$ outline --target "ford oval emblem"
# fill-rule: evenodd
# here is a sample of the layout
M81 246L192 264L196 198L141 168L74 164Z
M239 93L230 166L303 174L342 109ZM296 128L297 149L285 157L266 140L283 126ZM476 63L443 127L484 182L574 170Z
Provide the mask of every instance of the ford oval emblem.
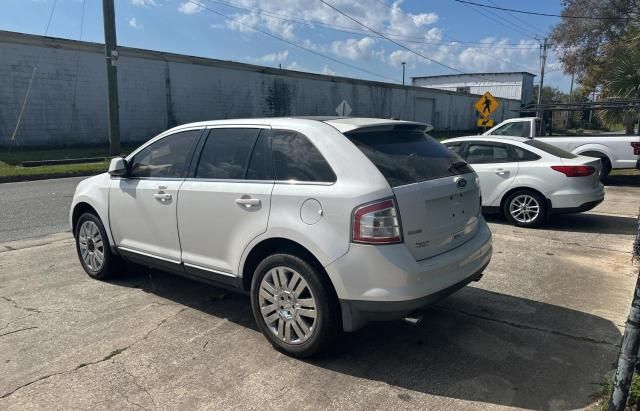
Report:
M457 183L458 188L462 188L466 187L467 183L467 180L463 178L459 178L461 179L458 179L456 183Z

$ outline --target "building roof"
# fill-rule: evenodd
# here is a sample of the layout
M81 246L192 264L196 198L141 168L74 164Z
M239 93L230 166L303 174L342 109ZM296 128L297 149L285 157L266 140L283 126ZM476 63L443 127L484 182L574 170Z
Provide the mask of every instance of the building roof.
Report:
M535 77L536 75L528 72L522 71L516 71L512 72L496 72L474 73L469 73L449 74L426 76L415 76L410 78L414 79L418 79L441 78L445 78L449 77L454 78L454 77L473 76L479 76L477 77L486 76L496 75L511 74L518 74L527 75Z

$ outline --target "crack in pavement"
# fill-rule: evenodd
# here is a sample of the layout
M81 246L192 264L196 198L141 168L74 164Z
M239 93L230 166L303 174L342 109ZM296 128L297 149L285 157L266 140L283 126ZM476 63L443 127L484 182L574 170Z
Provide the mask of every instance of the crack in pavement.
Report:
M161 321L152 329L146 333L140 338L125 347L117 349L101 359L93 362L79 364L75 367L69 370L62 371L46 375L21 385L14 389L0 396L0 399L4 399L9 397L18 391L35 383L57 376L74 372L85 367L102 363L110 360L126 351L141 342L147 339L152 333L156 331L169 320L177 316L189 308L190 307L183 307L183 308L165 318Z
M2 296L0 296L0 298L10 303L16 308L31 312L39 313L43 313L39 309L30 307L24 307L19 304L14 300L8 297Z
M139 383L137 379L132 373L128 371L124 363L118 362L124 372L131 377L133 384L146 394L151 401L154 409L157 409L158 407L153 397L147 388L143 386ZM148 409L147 408L139 404L131 402L134 404L144 409ZM126 401L130 402L129 398L125 395Z
M0 334L0 337L3 337L8 335L17 333L25 331L34 329L38 329L38 327L36 326L31 326L33 327L28 327L12 331L6 333Z
M619 345L609 341L571 334L555 330L538 327L501 319L494 318L453 308L439 306L437 309L457 313L479 319L498 323L521 329L543 332L568 338L583 342L587 342L595 344L599 344L617 347Z

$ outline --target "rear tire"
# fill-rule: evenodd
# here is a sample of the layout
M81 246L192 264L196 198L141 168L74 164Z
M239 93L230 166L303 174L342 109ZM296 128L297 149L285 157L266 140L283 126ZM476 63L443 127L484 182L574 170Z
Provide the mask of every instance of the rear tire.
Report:
M108 237L104 227L99 217L92 213L84 213L79 218L76 224L75 230L76 250L82 266L86 273L92 278L99 280L105 280L111 278L122 266L122 261L119 256L112 253Z
M607 157L603 157L599 160L601 160L601 168L600 181L604 183L607 180L610 173L612 169L612 165L610 160Z
M333 343L341 328L340 313L337 299L327 277L315 267L295 255L283 254L272 254L261 262L256 269L252 279L251 292L251 301L254 317L261 331L276 349L288 355L301 358L311 356L325 350Z
M508 196L503 205L503 213L508 221L512 224L519 227L531 228L538 227L546 221L548 214L548 208L546 199L538 193L531 190L523 189L513 192Z

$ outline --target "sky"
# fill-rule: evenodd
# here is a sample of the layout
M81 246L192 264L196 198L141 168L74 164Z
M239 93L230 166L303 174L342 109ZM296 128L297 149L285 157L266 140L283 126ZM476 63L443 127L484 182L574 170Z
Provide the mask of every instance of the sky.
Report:
M402 79L402 62L406 62L406 82L413 76L482 72L527 71L537 75L535 82L539 81L539 40L545 37L560 18L535 16L482 8L449 0L324 0L366 26L422 55L418 55L395 44L342 15L319 0L115 0L117 35L119 45L319 73L400 83ZM3 6L0 15L0 30L5 30L103 43L102 0L0 0ZM473 0L479 3L508 8L556 14L561 12L560 0L541 0L534 2L515 0ZM545 83L568 92L570 78L562 73L562 69L552 50L547 60ZM53 9L51 24L46 28Z

